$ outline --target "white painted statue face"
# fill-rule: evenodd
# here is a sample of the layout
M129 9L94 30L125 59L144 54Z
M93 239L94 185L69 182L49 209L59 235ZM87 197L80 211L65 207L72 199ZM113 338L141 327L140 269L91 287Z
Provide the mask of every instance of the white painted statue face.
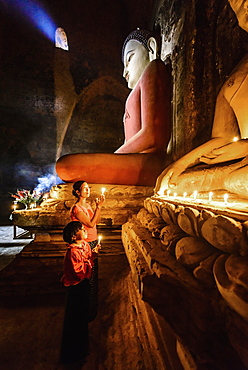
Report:
M247 32L248 32L248 0L229 0L230 5L236 15L238 20L239 26Z
M69 50L68 42L67 41L67 37L65 32L63 28L60 27L56 29L55 36L55 46L64 50Z
M123 76L127 81L129 89L133 89L141 76L144 70L150 62L148 50L141 44L137 41L131 40L125 45L124 56L124 67Z

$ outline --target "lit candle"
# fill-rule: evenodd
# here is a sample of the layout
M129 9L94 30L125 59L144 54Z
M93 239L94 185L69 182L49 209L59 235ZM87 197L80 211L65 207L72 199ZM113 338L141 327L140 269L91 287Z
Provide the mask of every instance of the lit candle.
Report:
M195 191L193 193L193 199L196 200L197 198L197 193L199 192Z
M238 137L234 137L233 140L233 142L235 142L239 140L239 138Z
M104 194L106 190L107 189L103 187L101 190L102 191L101 195L105 195Z
M184 192L183 194L183 198L186 198L187 194L187 192Z
M17 207L17 202L15 201L14 200L13 209L15 211Z
M98 244L102 243L101 242L102 237L103 236L99 235L98 240Z
M175 199L177 197L177 193L175 193L173 195Z
M228 196L227 192L225 195L224 193L224 204L227 205Z
M171 192L171 190L169 188L167 191L167 196L169 196Z
M209 202L212 202L213 192L209 192Z

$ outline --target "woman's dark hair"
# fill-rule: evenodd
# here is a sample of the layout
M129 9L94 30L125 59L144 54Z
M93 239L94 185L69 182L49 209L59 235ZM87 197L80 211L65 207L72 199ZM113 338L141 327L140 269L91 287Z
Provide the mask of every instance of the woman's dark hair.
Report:
M66 243L72 243L73 241L73 239L72 239L82 227L82 223L79 221L71 221L64 227L63 232L63 238Z
M79 191L81 187L82 184L86 182L87 181L82 180L84 181L78 181L73 184L73 188L72 192L73 196L75 196L78 200L79 198L79 196L76 191Z

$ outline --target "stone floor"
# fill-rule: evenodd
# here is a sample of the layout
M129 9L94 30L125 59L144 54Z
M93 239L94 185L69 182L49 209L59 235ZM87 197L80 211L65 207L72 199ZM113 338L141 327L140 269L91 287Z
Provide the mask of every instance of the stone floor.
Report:
M18 236L24 234L24 230L20 228L16 228L17 237L19 238L14 239L14 226L0 226L0 270L1 270L11 262L15 257L15 256L21 252L25 245L29 244L32 239L24 237L26 236L21 237Z
M156 370L153 366L147 365L145 358L149 358L140 340L136 315L130 293L132 280L128 263L125 254L113 256L102 256L99 260L99 309L97 318L90 325L90 343L91 351L84 366L74 366L64 367L59 362L59 354L60 342L64 311L65 295L63 287L61 287L61 292L39 295L2 297L0 303L0 349L1 355L0 370L77 370L81 369L86 370ZM1 237L0 252L0 271L15 264L18 259L18 254L31 239L13 239L13 227L5 226L0 228ZM166 366L157 370L180 370L181 366L177 357L175 349L175 338L170 334L170 329L166 327L167 333L165 355Z

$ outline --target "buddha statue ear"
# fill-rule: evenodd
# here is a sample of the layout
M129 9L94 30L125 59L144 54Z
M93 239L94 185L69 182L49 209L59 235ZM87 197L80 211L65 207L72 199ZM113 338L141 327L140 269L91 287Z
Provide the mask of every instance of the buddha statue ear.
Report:
M154 37L150 37L147 42L147 44L149 52L149 60L151 61L158 58L158 47L156 39Z

